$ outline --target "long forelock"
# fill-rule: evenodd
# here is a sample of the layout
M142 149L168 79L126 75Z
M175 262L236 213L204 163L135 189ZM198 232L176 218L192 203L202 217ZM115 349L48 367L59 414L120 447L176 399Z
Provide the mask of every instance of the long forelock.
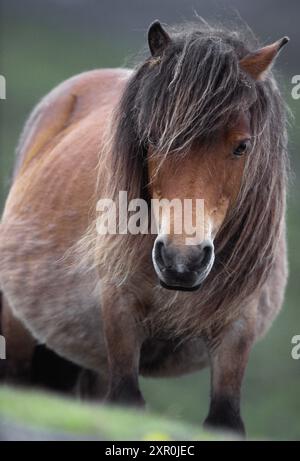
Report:
M198 31L192 31L174 41L174 45L157 61L148 60L137 73L136 77L139 83L134 105L133 116L136 122L138 137L142 143L152 146L155 151L166 155L170 152L187 152L194 142L209 142L237 114L248 109L256 98L255 87L239 67L238 60L247 51L239 41L230 36L226 38L219 32L202 33Z

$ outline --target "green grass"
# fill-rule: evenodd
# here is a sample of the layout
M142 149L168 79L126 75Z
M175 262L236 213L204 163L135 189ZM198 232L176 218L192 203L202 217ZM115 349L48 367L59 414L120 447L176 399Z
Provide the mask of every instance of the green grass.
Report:
M233 437L223 435L211 434L194 425L171 420L148 412L105 406L97 403L92 405L82 403L75 400L65 399L49 394L45 394L34 391L27 392L6 387L0 387L0 418L24 426L57 433L61 432L79 436L99 437L104 440L190 440L225 440Z

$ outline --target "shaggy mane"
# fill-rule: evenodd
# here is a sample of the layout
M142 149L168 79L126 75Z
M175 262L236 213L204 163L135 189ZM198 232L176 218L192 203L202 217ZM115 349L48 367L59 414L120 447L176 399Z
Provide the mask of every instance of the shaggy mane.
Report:
M253 148L248 157L239 197L218 234L215 241L216 257L214 267L197 294L191 294L197 301L198 311L192 302L178 324L180 315L173 312L175 320L172 324L172 308L157 315L161 322L166 320L170 328L180 331L199 331L199 324L213 325L218 319L225 323L266 280L273 266L276 249L282 229L285 206L285 193L288 161L287 156L286 116L285 107L271 71L263 82L254 82L239 66L239 60L258 47L257 43L245 38L243 33L229 31L200 24L171 29L172 44L160 58L147 57L134 71L116 108L106 148L107 171L100 177L101 187L106 184L103 196L117 200L119 190L128 190L128 200L135 198L147 198L147 152L150 147L153 154L161 157L160 168L164 168L164 160L171 155L179 156L186 155L195 143L211 143L221 130L242 111L249 110L253 137ZM152 235L118 235L96 237L94 226L80 243L82 252L91 256L88 266L98 266L103 283L129 284L142 270L142 264L151 261ZM178 297L180 293L169 295Z

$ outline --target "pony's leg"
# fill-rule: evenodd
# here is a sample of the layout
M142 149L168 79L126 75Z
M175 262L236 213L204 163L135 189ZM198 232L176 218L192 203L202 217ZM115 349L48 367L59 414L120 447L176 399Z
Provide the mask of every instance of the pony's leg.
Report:
M139 386L138 380L140 353L142 342L142 332L136 317L140 307L135 296L116 289L112 288L103 292L102 301L103 325L107 351L109 372L108 373L108 391L105 400L110 403L127 404L143 406L144 402Z
M208 348L210 356L211 368L211 397L209 413L204 423L205 427L216 429L223 429L245 434L245 428L240 413L240 400L241 386L249 355L254 340L255 318L244 319L244 318L233 323L215 347L214 341L208 340Z
M107 381L107 377L102 373L101 375L92 370L82 369L77 382L76 388L76 392L77 396L84 400L102 400L106 396L108 386Z

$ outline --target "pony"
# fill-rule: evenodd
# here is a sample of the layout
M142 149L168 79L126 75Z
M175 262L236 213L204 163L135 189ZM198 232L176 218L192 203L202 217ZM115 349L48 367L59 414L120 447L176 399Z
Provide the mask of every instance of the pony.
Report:
M7 341L7 369L30 368L35 344L44 345L60 357L97 376L97 396L103 395L106 402L144 406L144 400L139 387L139 376L177 376L210 366L211 372L211 394L206 426L245 432L240 410L241 385L252 346L269 328L283 303L287 274L285 227L285 209L288 168L286 122L287 112L271 68L278 53L288 41L287 36L263 48L242 32L205 24L187 24L167 29L156 20L148 30L149 53L134 69L107 69L85 72L62 83L39 103L27 121L19 142L13 180L0 224L0 284L2 295L2 331ZM174 232L174 223L180 219L175 208L163 206L151 219L156 222L157 234L149 232L102 234L97 231L97 202L102 198L117 202L120 191L126 191L129 202L143 199L148 204L152 199L192 200L191 217L196 218L196 198L205 201L199 236L188 244L186 231Z

